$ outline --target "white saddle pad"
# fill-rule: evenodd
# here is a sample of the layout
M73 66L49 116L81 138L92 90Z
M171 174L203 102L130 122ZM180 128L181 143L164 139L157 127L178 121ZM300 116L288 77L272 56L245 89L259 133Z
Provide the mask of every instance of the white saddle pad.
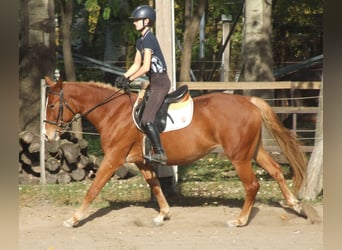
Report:
M190 124L192 120L193 114L193 100L190 95L188 99L188 100L182 102L170 104L169 108L168 109L168 115L167 117L165 131L164 129L163 133L166 132L180 129L184 128ZM134 118L134 111L135 107L139 104L143 95L143 93L139 93L139 97L136 102L134 106L132 114L135 125L141 130L141 129L136 122Z
M189 125L191 122L193 114L193 101L191 97L189 99L184 102L178 103L173 103L169 106L168 113L165 130L162 132L166 132L174 130L181 129Z

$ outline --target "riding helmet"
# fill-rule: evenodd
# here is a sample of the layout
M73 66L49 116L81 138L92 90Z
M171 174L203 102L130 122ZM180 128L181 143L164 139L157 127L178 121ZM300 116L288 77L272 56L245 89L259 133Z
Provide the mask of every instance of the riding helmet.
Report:
M156 14L154 9L147 5L142 5L140 6L139 6L133 11L131 16L128 18L133 19L143 19L147 18L151 21L150 24L153 24L156 20Z

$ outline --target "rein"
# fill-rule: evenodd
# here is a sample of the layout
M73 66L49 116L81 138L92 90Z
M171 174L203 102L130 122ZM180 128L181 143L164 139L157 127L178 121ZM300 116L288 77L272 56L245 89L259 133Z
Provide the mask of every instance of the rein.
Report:
M52 121L44 120L45 123L48 123L56 126L62 129L58 132L65 132L73 122L78 120L79 118L87 116L90 113L97 108L111 101L115 98L121 96L121 95L117 96L116 95L122 90L120 89L118 90L106 98L101 102L97 104L88 110L80 114L73 111L71 107L67 102L64 97L63 92L63 88L60 92L50 91L48 91L48 94L57 95L59 96L59 107L58 114L56 120L56 122ZM68 122L64 122L63 118L63 114L64 106L73 114L73 118ZM126 92L122 94L123 95L127 93ZM131 101L131 97L129 93L129 95Z

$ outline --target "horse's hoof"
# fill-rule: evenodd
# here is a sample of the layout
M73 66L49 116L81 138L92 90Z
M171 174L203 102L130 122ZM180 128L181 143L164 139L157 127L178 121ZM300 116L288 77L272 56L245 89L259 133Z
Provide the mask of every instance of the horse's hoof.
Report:
M229 228L242 227L247 225L247 222L244 222L244 220L238 219L236 220L231 220L227 221L227 225Z
M169 212L165 215L160 215L160 213L157 217L156 216L153 220L154 225L157 226L161 226L163 225L165 220L170 220L171 216L171 213Z
M298 202L293 203L295 204L291 204L291 205L286 203L282 201L280 201L281 206L285 208L289 208L293 210L295 212L300 216L307 218L307 215L304 209L303 208L303 207L302 203Z
M164 223L164 217L159 215L157 217L153 219L153 224L156 226L162 226Z
M66 220L63 222L63 225L68 228L72 228L75 227L76 224L73 218L70 219Z
M237 220L229 220L228 222L227 220L227 225L229 228L233 228L238 227L238 225Z

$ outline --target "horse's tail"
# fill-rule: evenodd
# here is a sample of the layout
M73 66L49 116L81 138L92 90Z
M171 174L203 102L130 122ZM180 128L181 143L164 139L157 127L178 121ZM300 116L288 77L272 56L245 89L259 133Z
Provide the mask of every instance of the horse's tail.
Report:
M294 174L294 178L293 182L295 191L298 191L306 177L306 172L307 162L306 158L304 154L300 149L301 144L296 138L291 131L284 127L280 121L278 117L272 109L270 105L262 99L257 97L251 97L250 101L260 109L263 121L267 128L271 133L279 144L280 148L286 157L290 164L293 170Z

